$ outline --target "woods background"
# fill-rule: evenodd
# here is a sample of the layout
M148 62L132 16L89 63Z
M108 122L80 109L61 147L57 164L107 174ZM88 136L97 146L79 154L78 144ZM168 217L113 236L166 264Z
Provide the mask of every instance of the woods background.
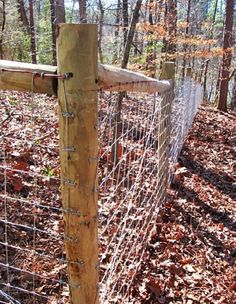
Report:
M0 10L1 33L0 38L0 58L4 59L36 63L51 64L56 65L56 32L58 23L99 23L99 58L101 63L112 64L137 71L141 71L152 77L159 77L162 60L176 61L178 79L182 80L188 66L199 72L196 76L204 85L204 91L205 101L218 104L219 109L226 111L227 105L233 108L236 106L236 94L235 59L233 29L236 23L233 18L235 7L234 0L179 0L149 0L145 1L139 0L135 1L121 0L113 1L61 0L2 0Z

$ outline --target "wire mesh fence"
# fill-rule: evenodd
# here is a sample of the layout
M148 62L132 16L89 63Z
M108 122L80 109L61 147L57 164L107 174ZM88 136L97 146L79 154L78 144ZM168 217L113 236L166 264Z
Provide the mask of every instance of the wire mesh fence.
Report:
M22 94L14 92L6 92L1 94L1 127L0 182L0 270L0 287L2 291L0 301L8 303L53 303L53 299L61 299L64 304L67 300L62 295L67 289L67 281L66 262L63 250L63 225L62 212L59 189L60 184L58 154L57 118L55 114L55 99L40 95L35 96L32 100L31 94ZM7 298L4 294L11 296Z
M175 97L172 103L171 110L171 123L170 144L169 167L170 172L169 177L169 181L170 183L173 179L174 166L177 161L180 152L183 146L184 140L186 136L188 131L191 127L195 116L200 105L203 101L203 88L201 84L197 81L191 78L192 77L188 77L175 88Z
M100 198L99 202L100 216L101 269L101 303L124 301L129 292L129 288L135 275L142 258L143 250L150 225L154 220L158 210L158 202L156 198L159 192L158 185L158 115L160 108L160 100L147 95L139 96L135 94L124 98L119 116L117 113L117 95L108 96L108 102L101 99L99 115L100 163L99 177L100 183Z
M150 232L155 226L155 221L165 197L167 188L172 179L173 174L172 167L176 162L188 130L191 126L198 107L202 101L202 86L188 77L184 82L174 89L161 95L154 94L132 94L127 96L120 105L116 95L111 94L106 97L100 98L99 121L100 162L99 171L100 197L99 202L100 224L101 264L100 279L101 303L136 303L132 296L132 285L140 268Z
M132 285L142 262L149 233L155 225L155 220L165 196L167 186L171 179L171 167L176 161L188 129L191 125L202 98L202 86L189 78L179 86L163 95L134 93L124 96L122 102L118 95L107 92L99 92L99 164L98 169L99 191L99 231L100 253L100 303L135 303L132 293ZM63 245L65 241L63 223L63 214L69 210L63 210L60 197L60 171L59 158L57 105L55 99L44 95L32 95L12 92L4 92L1 97L1 118L0 187L0 291L0 303L69 303L69 287L66 268L67 262Z

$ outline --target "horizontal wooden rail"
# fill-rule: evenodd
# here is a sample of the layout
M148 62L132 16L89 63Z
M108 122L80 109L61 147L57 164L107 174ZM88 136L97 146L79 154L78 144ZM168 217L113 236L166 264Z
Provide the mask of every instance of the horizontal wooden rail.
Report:
M38 65L26 63L16 62L12 61L0 60L0 89L5 90L29 91L33 91L36 93L46 93L51 95L55 95L57 91L57 83L54 79L48 78L35 77L34 72L39 74L44 73L56 74L57 67L46 65Z
M44 93L52 95L57 95L57 78L62 78L63 76L59 74L56 78L57 71L57 67L48 65L38 65L4 60L0 60L0 89L5 90L32 91L36 93ZM170 82L165 80L161 81L151 78L139 73L107 65L98 64L98 78L97 89L100 89L110 91L119 91L142 92L152 93L156 92L163 93L169 90L171 86Z

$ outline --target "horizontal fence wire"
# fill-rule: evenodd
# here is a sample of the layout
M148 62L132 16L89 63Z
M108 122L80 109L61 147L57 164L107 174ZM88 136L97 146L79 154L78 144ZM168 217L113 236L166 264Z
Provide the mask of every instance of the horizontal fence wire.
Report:
M154 228L156 219L166 195L167 188L173 177L174 167L188 131L203 97L202 86L191 78L187 78L179 85L164 94L124 93L115 94L99 90L98 118L99 134L99 163L98 170L99 192L100 289L100 303L135 303L132 288L141 266L150 231ZM67 264L71 262L65 258L64 243L67 238L64 234L63 215L72 211L63 209L60 197L60 177L57 106L54 98L43 95L9 92L4 92L0 98L1 127L0 138L1 143L0 164L0 303L69 303Z

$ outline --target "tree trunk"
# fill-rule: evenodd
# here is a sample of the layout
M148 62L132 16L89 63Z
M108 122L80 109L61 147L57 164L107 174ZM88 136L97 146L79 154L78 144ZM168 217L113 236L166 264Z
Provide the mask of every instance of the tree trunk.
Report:
M143 0L137 0L134 10L128 33L127 32L127 37L124 52L123 58L122 62L121 67L125 69L127 66L129 59L130 51L132 44L136 26L137 23L139 18L139 12L141 7L142 1ZM125 92L120 92L118 96L117 103L116 118L116 122L114 130L114 135L113 142L115 143L113 146L112 152L112 156L114 163L117 163L119 159L118 158L118 151L119 143L118 139L120 135L122 127L121 116L122 106L122 102L125 95Z
M207 59L205 63L204 81L203 87L204 95L205 99L207 99L207 93L206 89L207 79L208 69L210 61L210 59ZM208 38L213 39L214 35L214 31L216 16L218 4L218 0L216 0L215 4L214 11L212 19L212 25L210 31L210 37ZM211 46L209 43L208 52L210 52L211 48Z
M168 35L167 54L167 60L175 61L175 57L172 56L175 55L177 47L176 45L177 27L177 0L168 0L168 11L169 9L168 18L168 26L167 24L168 30Z
M165 61L175 61L175 57L174 55L176 52L176 48L177 24L177 1L175 0L167 0L165 8L164 24L166 32L166 36L163 39L163 45L162 52L166 54L164 55Z
M67 22L66 21L65 14L65 5L64 0L55 0L55 12L56 20L56 24L63 23Z
M22 0L17 0L17 8L20 19L20 20L25 28L28 34L29 35L30 35L30 31L29 20L28 20L24 4L24 1Z
M136 26L137 23L139 18L139 14L142 2L142 0L137 0L134 10L128 33L127 36L127 40L125 46L123 58L121 67L124 68L126 68L129 60L130 51L132 44Z
M57 61L56 46L56 17L55 8L55 4L54 0L50 0L50 4L51 10L50 9L51 15L51 21L52 37L52 41L53 57L53 65L57 65Z
M234 0L227 0L226 3L226 8L225 25L224 32L223 53L223 59L221 71L220 88L220 92L217 109L227 112L227 103L228 87L230 72L230 68L232 56L233 35L232 34L233 25L234 7Z
M185 35L184 39L187 39L189 35L189 28L190 16L191 4L191 0L188 0L187 12L186 23L187 23L186 26ZM184 55L183 56L182 73L182 80L185 76L186 59L187 46L184 42L183 47L183 51Z
M79 2L79 11L80 23L87 23L87 4L86 0L78 0Z
M147 43L148 48L146 60L146 69L150 75L150 77L155 77L156 68L154 60L155 60L155 57L154 42L153 38L148 40L148 45ZM149 17L149 24L151 27L152 28L153 24L153 16L151 8L153 6L154 2L153 0L150 0ZM148 35L152 35L153 34L153 30L151 28L151 30L148 31Z
M3 55L3 34L5 29L6 17L6 11L5 0L2 0L2 23L1 28L0 43L0 57L2 60L4 56Z
M123 0L122 4L122 8L123 22L123 29L124 43L124 47L125 47L127 39L128 27L129 23L128 6L128 0Z
M37 63L36 48L36 39L35 34L34 17L33 0L29 0L29 17L30 33L31 49L31 53L32 63L36 64Z
M61 23L65 23L65 11L64 0L50 0L51 14L51 20L52 38L53 57L53 65L56 66L57 64L57 59L56 42L56 38L57 24Z
M232 100L231 105L232 103L232 109L235 110L236 110L236 71L234 74L234 84L233 89Z
M99 26L98 41L98 50L100 62L103 63L103 59L102 46L102 39L103 31L104 15L104 11L105 13L104 8L102 2L102 0L98 0L98 5L100 12Z
M120 16L121 12L121 0L118 0L117 3L116 17L115 22L116 27L115 30L114 34L115 38L114 45L114 53L112 61L112 63L116 63L117 59L118 59L119 49L120 46L119 45L118 38L120 30L120 26L121 18Z

